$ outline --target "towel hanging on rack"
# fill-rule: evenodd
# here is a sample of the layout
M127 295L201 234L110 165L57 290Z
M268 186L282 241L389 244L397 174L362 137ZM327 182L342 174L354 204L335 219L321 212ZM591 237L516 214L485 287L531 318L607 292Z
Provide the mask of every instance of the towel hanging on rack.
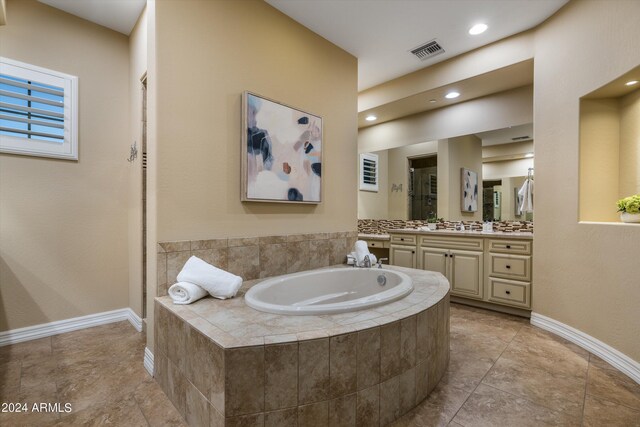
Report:
M534 209L533 201L534 183L532 173L532 169L530 168L527 178L518 192L518 195L521 201L518 209L522 212L533 213Z

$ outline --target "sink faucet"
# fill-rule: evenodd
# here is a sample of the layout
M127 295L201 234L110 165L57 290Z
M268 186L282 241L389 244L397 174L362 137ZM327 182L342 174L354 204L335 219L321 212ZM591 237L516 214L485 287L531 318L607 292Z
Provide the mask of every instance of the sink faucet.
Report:
M371 261L369 255L365 255L364 259L363 260L363 267L368 268L372 267L371 266Z
M388 258L382 258L378 259L378 261L377 265L378 269L381 269L382 267L382 263L383 265L382 261L388 261Z

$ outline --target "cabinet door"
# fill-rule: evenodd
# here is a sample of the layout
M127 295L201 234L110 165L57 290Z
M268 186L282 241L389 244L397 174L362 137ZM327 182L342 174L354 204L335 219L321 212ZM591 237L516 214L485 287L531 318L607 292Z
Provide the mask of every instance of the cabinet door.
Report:
M451 290L453 294L469 298L482 299L483 295L483 252L455 250L450 250L450 255L449 259L450 265L450 273L449 278L451 285Z
M416 251L415 247L411 246L393 245L393 243L390 247L390 264L398 266L412 268L416 268Z
M448 255L446 258L445 254L448 254L449 250L446 249L426 247L428 248L420 248L419 266L424 270L437 272L442 274L446 277L448 276L447 265Z

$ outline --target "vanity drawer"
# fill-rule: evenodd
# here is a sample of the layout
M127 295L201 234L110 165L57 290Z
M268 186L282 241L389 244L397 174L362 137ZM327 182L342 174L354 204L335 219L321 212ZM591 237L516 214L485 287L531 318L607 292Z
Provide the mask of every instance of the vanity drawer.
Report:
M530 281L531 277L531 257L518 255L498 254L490 253L489 262L489 275L494 276L507 278L526 281Z
M389 243L388 241L376 240L367 240L367 246L370 248L389 248Z
M393 244L411 245L415 245L417 243L417 239L416 235L397 235L391 234L390 238L390 242Z
M523 240L511 240L502 239L498 240L489 240L489 251L494 252L511 253L515 254L530 255L531 253L531 241Z
M530 308L530 283L513 281L505 279L493 278L489 277L489 295L488 300L494 302L525 308Z
M483 238L477 238L446 236L428 236L420 236L420 246L425 247L429 247L453 249L458 249L476 251L483 251Z

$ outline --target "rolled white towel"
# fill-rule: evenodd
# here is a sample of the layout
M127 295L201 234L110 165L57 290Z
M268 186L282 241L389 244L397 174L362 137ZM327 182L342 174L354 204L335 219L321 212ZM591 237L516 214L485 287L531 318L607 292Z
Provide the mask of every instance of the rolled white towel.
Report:
M168 291L169 296L172 298L174 304L189 304L198 300L206 296L207 295L207 291L195 284L187 282L178 282L171 286Z
M197 257L191 256L177 276L178 282L187 282L195 284L206 290L212 296L219 299L225 299L234 297L238 291L242 284L243 279L240 277L228 272L215 267L209 264Z
M365 256L370 254L366 241L358 240L355 244L356 262L358 266L362 266L363 264L364 258Z

